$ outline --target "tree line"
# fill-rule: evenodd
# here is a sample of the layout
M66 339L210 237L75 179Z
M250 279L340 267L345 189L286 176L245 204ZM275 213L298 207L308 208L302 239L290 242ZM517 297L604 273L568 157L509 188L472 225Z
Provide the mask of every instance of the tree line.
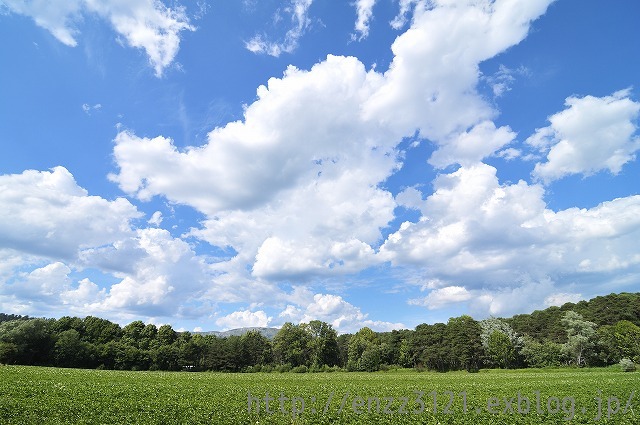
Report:
M268 371L375 371L392 367L410 367L444 372L454 370L476 371L481 368L513 368L573 365L578 366L606 366L624 361L640 363L640 294L621 293L547 309L506 319L492 318L478 321L469 316L451 318L447 323L421 324L413 330L396 330L389 332L375 332L365 326L354 334L338 334L330 324L316 320L302 324L285 323L271 341L256 330L238 336L220 337L187 332L177 332L169 325L158 326L137 321L124 326L94 316L49 319L0 314L0 363L11 364L130 370L181 370L245 372Z

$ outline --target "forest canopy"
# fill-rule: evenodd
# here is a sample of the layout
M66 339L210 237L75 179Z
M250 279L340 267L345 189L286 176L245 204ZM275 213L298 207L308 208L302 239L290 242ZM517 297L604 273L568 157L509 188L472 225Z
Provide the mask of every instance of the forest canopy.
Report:
M65 316L58 319L36 318L0 313L0 363L11 364L130 370L181 370L245 372L266 371L331 371L341 369L352 371L374 371L391 367L409 367L439 371L462 370L475 371L481 368L510 368L565 366L608 366L622 361L640 363L640 293L623 293L597 297L593 299L506 318L490 318L478 321L469 316L450 318L447 323L420 324L413 330L396 330L389 332L375 332L365 326L354 334L338 334L330 324L316 320L302 324L285 323L271 340L257 330L248 330L245 334L225 337L201 333L177 332L169 325L158 326L137 320L124 326L93 316L82 318Z

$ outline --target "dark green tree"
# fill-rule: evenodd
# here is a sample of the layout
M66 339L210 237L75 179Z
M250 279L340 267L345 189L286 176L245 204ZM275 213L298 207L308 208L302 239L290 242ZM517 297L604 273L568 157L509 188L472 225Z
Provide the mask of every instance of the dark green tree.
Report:
M271 364L273 360L273 353L271 343L269 340L258 331L253 330L244 334L240 338L242 361L242 367Z
M287 322L282 327L275 336L273 342L273 348L275 359L279 364L290 364L293 368L301 365L310 366L310 344L311 336L303 326L294 324Z
M157 334L158 343L162 346L168 346L173 344L177 339L177 334L170 325L166 324L159 327Z
M111 341L114 341L120 338L122 331L121 327L117 324L104 319L92 316L88 316L83 319L83 326L84 330L83 339L87 342L95 344L105 344Z
M321 321L315 320L306 325L306 329L310 336L309 346L311 358L311 362L313 366L318 367L325 365L332 366L339 364L339 351L336 332L331 325Z
M373 368L378 369L380 365L380 350L379 352L380 341L376 333L367 327L363 327L351 337L349 344L347 369L353 371L359 370L362 371L372 371ZM367 350L366 363L361 362L363 355ZM372 361L377 361L378 364L372 365Z
M79 332L75 329L71 328L62 332L57 336L57 340L54 346L53 355L56 366L65 367L88 367L92 365L93 361L89 344L81 340Z
M450 319L447 324L447 334L446 338L451 348L450 356L450 361L454 369L463 369L469 371L478 371L484 354L481 339L481 325L469 315L465 315L460 317Z

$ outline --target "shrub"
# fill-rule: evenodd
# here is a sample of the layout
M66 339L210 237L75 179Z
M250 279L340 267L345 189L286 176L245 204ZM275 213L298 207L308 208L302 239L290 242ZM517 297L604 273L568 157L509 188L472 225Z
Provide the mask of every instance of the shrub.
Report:
M287 363L286 364L282 364L277 366L275 370L280 373L290 372L288 371L290 371L292 367L291 364Z
M261 371L264 373L269 373L273 372L274 368L272 365L264 365L263 367L262 365Z
M302 366L293 367L295 368L291 369L291 372L296 373L307 373L308 371L308 369L306 365L300 365Z
M623 372L632 372L636 370L636 366L633 361L627 358L624 358L620 360L619 364Z

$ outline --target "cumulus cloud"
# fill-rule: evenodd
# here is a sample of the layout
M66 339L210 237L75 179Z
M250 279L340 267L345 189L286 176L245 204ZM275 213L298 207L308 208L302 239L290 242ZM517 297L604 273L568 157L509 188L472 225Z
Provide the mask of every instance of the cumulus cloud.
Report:
M111 201L88 194L65 168L57 167L49 171L28 170L20 174L0 175L0 203L4 206L0 211L0 275L4 279L0 289L0 302L11 310L25 306L31 306L31 314L55 314L54 309L64 306L67 310L81 314L101 312L118 319L122 314L143 315L180 315L184 307L213 287L212 282L216 275L204 257L198 256L186 241L172 237L165 229L134 229L134 221L143 215L128 201L121 198ZM82 275L91 270L100 270L107 278L108 285L95 283Z
M58 297L61 292L68 290L71 281L68 276L71 271L71 269L61 262L54 262L28 272L22 272L11 285L5 285L3 292L19 298L34 301L40 301L48 299L52 297Z
M114 0L59 0L55 1L41 0L30 1L22 0L3 0L12 12L31 17L37 25L49 31L60 41L68 46L76 47L79 31L74 25L86 14L94 14L108 21L117 33L122 36L129 46L144 49L157 76L161 76L163 72L173 61L179 49L180 31L195 30L190 24L184 8L179 6L172 9L166 6L159 0L132 0L125 2Z
M368 314L362 312L361 309L344 300L341 296L328 294L315 294L311 300L300 308L289 304L279 315L282 320L300 323L307 323L313 320L319 320L330 324L337 330L342 333L347 332L355 332L365 326L380 332L406 328L405 324L380 321L376 321L368 319Z
M87 278L84 278L78 282L77 287L68 288L61 293L61 299L63 304L71 306L72 310L84 313L90 313L106 296L106 288L100 288L98 285Z
M222 328L222 330L226 330L247 327L267 327L272 320L272 317L268 317L264 311L259 311L253 312L249 310L244 310L242 311L236 311L230 314L216 320L216 324Z
M462 2L440 1L416 4L411 27L396 39L392 46L394 59L389 69L384 75L384 83L376 93L368 99L363 108L365 115L383 122L406 136L419 130L419 135L434 142L446 144L452 137L494 117L497 112L477 93L477 86L480 79L479 64L523 40L526 36L531 22L545 12L552 0L537 0L525 2Z
M290 0L289 4L284 8L284 12L289 15L292 27L286 33L282 41L269 41L267 36L258 34L245 43L245 47L251 52L261 54L267 54L271 56L278 57L283 53L292 53L298 46L299 40L306 32L311 22L308 16L308 11L314 0Z
M192 234L217 246L234 248L242 259L251 262L254 275L263 278L281 278L309 273L331 273L356 271L374 261L371 245L381 239L381 231L392 219L395 205L391 194L377 186L398 167L394 138L389 136L388 131L362 118L360 114L362 99L376 87L378 76L353 58L330 57L307 72L290 67L283 79L272 79L258 90L259 99L245 110L245 122L235 122L213 130L205 146L180 151L166 138L140 138L130 132L122 132L116 138L114 154L121 171L110 177L124 190L144 200L162 194L172 201L193 206L207 215L203 228L194 230Z
M148 221L149 224L156 226L160 226L163 220L162 213L159 211L157 211L153 213L151 218Z
M546 308L550 306L560 306L567 302L577 302L584 299L581 294L573 292L557 292L557 283L546 277L539 279L533 279L529 276L523 275L518 279L503 287L471 289L461 286L449 286L431 290L426 297L409 300L409 304L421 306L434 310L449 307L456 304L465 308L478 319L494 316L507 317L526 311ZM575 285L567 285L566 290L572 290Z
M86 190L78 186L70 172L62 167L56 167L49 171L27 170L20 174L0 175L0 203L3 207L0 211L0 242L2 246L30 254L55 258L72 259L76 257L79 250L86 247L103 245L128 235L131 230L131 221L142 216L128 200L121 198L110 201L97 196L89 196Z
M414 299L409 301L409 304L424 306L431 310L441 308L449 305L466 301L472 298L472 295L466 288L458 286L451 286L433 290L425 297L421 299Z
M640 109L640 102L633 101L630 97L630 90L626 89L600 98L592 96L577 97L573 96L566 99L566 109L553 115L549 119L551 125L537 130L526 142L534 148L547 155L547 161L536 164L533 175L546 183L574 174L590 175L606 169L613 174L618 174L622 169L623 165L635 159L635 154L640 148L640 138L637 134Z
M356 9L357 13L357 19L355 25L355 30L358 35L354 34L352 36L353 39L361 40L367 38L369 33L369 23L373 16L373 8L375 4L376 0L357 0L355 4Z
M640 256L633 247L640 234L640 219L634 215L640 213L640 197L634 196L608 201L589 209L572 208L555 212L546 207L543 187L521 181L515 184L500 184L496 176L496 169L484 163L472 167L462 168L453 173L439 176L434 185L436 191L419 206L424 215L418 223L404 222L398 231L390 235L380 250L380 255L398 265L412 265L425 268L432 277L439 280L441 286L453 282L469 291L497 290L487 307L492 314L514 306L513 302L500 302L509 295L514 282L524 281L541 282L552 277L554 281L539 302L559 291L553 289L553 285L566 286L583 279L586 273L603 278L614 273L634 273L640 269ZM532 283L523 287L533 288Z
M203 257L197 256L193 250L185 241L173 238L165 229L139 229L129 245L122 254L137 256L133 271L124 275L121 281L111 286L102 304L104 310L111 311L120 309L132 311L141 310L166 316L179 313L181 305L191 299L199 297L209 286L209 282L213 276L207 273L208 268ZM99 249L85 256L84 260L90 263L97 257L104 255Z
M458 134L450 139L446 144L442 144L440 148L432 154L428 161L433 166L441 169L456 163L463 165L470 165L479 162L485 158L492 155L510 143L515 139L516 135L508 126L497 128L493 122L489 121L483 121L475 126L469 131Z
M489 119L496 113L474 89L479 80L478 64L525 38L530 22L545 11L550 1L537 0L516 7L502 2L491 7L469 2L456 8L445 2L430 8L418 3L411 28L393 43L394 61L386 73L366 69L357 58L330 56L307 71L289 67L282 78L272 78L257 90L257 100L246 107L243 119L212 130L205 145L181 150L167 137L142 138L129 131L120 132L115 140L114 155L120 170L109 177L125 192L145 201L160 194L173 202L193 206L207 216L200 227L190 233L218 247L231 247L239 254L221 268L227 273L243 275L243 279L278 281L357 272L380 261L374 249L382 240L382 230L393 220L396 203L391 193L383 189L381 184L399 168L400 160L397 148L403 137L417 132L441 146L432 161L438 164L471 163L490 155L510 143L515 134L507 127L496 128Z

